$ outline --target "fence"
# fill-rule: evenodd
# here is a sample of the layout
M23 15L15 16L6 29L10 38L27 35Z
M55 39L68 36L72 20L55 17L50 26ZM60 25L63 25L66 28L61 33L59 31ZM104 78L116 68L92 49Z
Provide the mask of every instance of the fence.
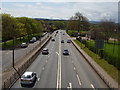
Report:
M85 47L86 47L93 52L99 55L101 58L105 59L107 62L113 65L118 69L120 70L120 56L118 54L120 53L119 49L120 50L120 44L115 44L114 47L115 47L115 45L116 45L116 47L118 47L118 53L115 52L115 48L113 48L114 50L111 49L111 52L114 51L112 54L111 53L107 53L110 52L110 49L109 48L108 49L103 48L103 49L97 49L94 47L94 43L89 42L87 40L82 40L82 39L76 39L86 46ZM109 46L106 46L107 44L109 45L109 43L105 43L105 45L104 45L105 47L109 47ZM117 46L117 45L119 45L119 46ZM112 48L111 46L110 48ZM116 53L116 56L115 56ZM107 51L109 51L107 52ZM111 43L110 43L111 44Z

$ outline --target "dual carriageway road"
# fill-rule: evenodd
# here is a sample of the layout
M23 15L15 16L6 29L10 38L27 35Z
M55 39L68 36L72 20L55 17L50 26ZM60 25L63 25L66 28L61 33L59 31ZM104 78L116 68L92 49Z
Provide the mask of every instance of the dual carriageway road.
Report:
M93 69L86 61L82 56L77 50L72 43L67 43L67 40L70 39L66 34L67 33L63 30L59 31L58 33L55 37L55 32L54 32L52 37L56 40L54 41L50 41L46 46L49 50L49 54L47 55L42 55L41 51L36 59L29 67L26 71L30 71L38 73L37 74L37 80L35 84L32 88L89 88L93 89L98 88L108 88L106 84L103 81ZM21 87L20 83L20 79L16 81L16 83L11 87L14 88L23 88L25 87ZM70 53L70 55L66 56L62 54L64 49L68 49ZM61 43L61 40L64 40L64 43ZM65 33L65 35L62 34Z

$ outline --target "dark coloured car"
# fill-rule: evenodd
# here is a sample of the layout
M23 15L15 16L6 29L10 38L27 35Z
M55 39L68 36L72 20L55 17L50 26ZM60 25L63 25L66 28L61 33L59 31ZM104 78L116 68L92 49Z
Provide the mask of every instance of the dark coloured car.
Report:
M69 55L69 52L66 48L63 52L63 55Z
M64 43L64 40L61 40L61 43Z
M71 40L67 40L67 43L71 43Z
M42 52L42 54L49 54L49 52L47 48L44 48Z
M36 36L36 39L39 40L40 38L40 36Z
M51 41L55 41L54 37L52 40L51 38Z
M20 48L24 48L28 47L28 44L25 42L20 45L22 47Z
M37 78L37 76L36 72L25 72L21 77L21 82L20 82L22 87L28 86L29 85L33 85L35 82Z

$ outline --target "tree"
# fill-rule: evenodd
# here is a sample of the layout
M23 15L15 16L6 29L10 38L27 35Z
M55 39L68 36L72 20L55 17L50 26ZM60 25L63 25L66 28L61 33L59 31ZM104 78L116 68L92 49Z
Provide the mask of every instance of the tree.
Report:
M17 20L15 18L8 14L2 14L2 40L4 41L8 40L13 39L13 38L18 36L18 31L16 30L17 24Z
M101 21L100 25L101 29L101 33L102 31L105 35L106 40L108 41L108 40L111 36L112 38L115 32L116 34L115 29L116 31L116 26L114 22L111 20L104 20L102 21Z
M74 30L77 30L79 32L81 30L89 30L89 26L90 26L87 18L80 13L78 12L76 13L75 14L75 15L71 17L68 23L68 27L67 25L68 29Z

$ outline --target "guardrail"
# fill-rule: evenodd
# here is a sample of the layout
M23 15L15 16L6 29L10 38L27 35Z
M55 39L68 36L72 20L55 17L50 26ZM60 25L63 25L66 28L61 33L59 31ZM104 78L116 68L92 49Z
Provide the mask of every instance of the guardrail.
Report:
M26 70L32 63L39 54L40 50L50 41L51 37L50 35L49 37L46 37L45 39L45 43L44 40L36 46L33 50L35 50L36 48L36 50L33 56L29 56L31 57L22 65L16 68L17 69L18 73L17 72L13 72L8 79L3 82L2 85L2 90L9 90L13 85L19 78L18 72L20 75L22 75ZM44 44L41 44L42 43Z

